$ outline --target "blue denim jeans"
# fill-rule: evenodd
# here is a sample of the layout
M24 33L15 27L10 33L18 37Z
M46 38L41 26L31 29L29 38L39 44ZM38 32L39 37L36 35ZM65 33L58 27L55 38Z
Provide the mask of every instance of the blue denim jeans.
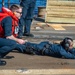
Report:
M24 27L24 33L30 33L30 29L33 17L34 12L33 14L33 12L35 7L36 1L37 0L21 0L23 1L19 4L23 7L22 11L22 15L19 23L20 30L19 28L19 35L22 35L23 33L23 25Z

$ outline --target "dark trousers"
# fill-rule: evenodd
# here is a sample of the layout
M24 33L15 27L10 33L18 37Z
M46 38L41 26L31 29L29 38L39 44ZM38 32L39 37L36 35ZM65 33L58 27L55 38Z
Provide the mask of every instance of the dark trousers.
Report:
M1 38L0 39L0 58L2 58L7 54L13 50L16 46L15 44L16 42L12 40Z
M33 12L35 7L36 1L37 0L23 0L20 5L23 7L22 11L22 15L20 20L19 23L19 27L20 27L19 31L19 35L23 35L23 25L24 27L24 33L30 33L31 24L32 22L34 12L33 14Z
M47 41L42 41L44 42L40 42L39 44L27 42L25 45L26 47L25 52L31 54L44 55L48 55L49 54L50 46L51 44Z
M0 58L2 58L6 55L13 50L17 50L21 53L23 53L23 50L26 49L25 46L26 45L18 44L16 41L8 39L0 38Z

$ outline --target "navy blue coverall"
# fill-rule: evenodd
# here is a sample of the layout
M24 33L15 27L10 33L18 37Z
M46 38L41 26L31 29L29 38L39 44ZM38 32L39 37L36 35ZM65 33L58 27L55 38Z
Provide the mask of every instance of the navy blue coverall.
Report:
M62 58L63 57L67 59L75 59L75 49L73 48L70 50L66 50L59 44L52 44L48 42L44 42L46 41L39 43L40 44L31 43L27 43L28 47L31 47L29 49L33 48L32 49L34 54L41 55L51 56L56 57ZM31 51L31 50L30 49L30 51Z
M24 34L27 34L25 33L30 34L30 29L33 17L34 12L33 14L33 12L35 7L36 1L37 0L22 0L20 4L23 8L22 10L22 14L19 25L20 29L19 30L19 36L22 36L23 34L23 24L24 26Z

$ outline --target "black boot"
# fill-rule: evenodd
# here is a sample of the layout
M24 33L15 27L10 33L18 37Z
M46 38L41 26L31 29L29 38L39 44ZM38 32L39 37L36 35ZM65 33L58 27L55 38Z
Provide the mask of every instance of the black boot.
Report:
M2 66L6 65L6 61L0 59L0 66Z
M6 61L2 60L3 57L4 59L4 56L1 56L1 53L0 56L0 66L2 66L6 65Z

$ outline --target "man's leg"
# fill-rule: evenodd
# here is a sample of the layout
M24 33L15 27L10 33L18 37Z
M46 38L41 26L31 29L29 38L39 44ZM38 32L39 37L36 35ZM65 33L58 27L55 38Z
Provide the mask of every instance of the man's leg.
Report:
M32 54L43 55L44 53L43 54L44 50L48 50L49 46L49 42L47 41L42 41L44 42L40 42L39 44L35 43L32 43L28 42L23 45L25 45L25 49L22 51L25 53Z
M21 38L23 35L23 25L25 28L25 18L27 14L28 5L26 3L26 6L22 8L22 15L19 21L19 36L17 37Z
M20 53L24 53L24 50L26 50L26 46L22 44L16 44L16 46L15 50L19 51Z
M25 20L25 26L24 33L27 37L28 36L34 37L32 36L34 35L30 34L30 30L33 17L34 13L35 3L31 2L31 5L30 3L29 7L27 11L27 14Z
M24 33L25 35L30 34L30 30L32 21L31 19L27 19L25 20L25 24Z
M0 38L0 62L0 66L5 65L6 65L6 61L2 60L1 59L2 58L14 49L15 49L16 45L16 42L12 40Z
M0 55L3 57L8 53L12 51L14 48L15 50L16 44L17 43L13 40L0 38Z
M37 48L37 43L33 43L27 42L23 45L25 45L24 53L30 54L34 54L32 55L36 54Z
M24 19L21 17L19 21L19 28L18 37L16 37L21 39L23 35L23 28L24 22L23 24L24 20L23 22Z

